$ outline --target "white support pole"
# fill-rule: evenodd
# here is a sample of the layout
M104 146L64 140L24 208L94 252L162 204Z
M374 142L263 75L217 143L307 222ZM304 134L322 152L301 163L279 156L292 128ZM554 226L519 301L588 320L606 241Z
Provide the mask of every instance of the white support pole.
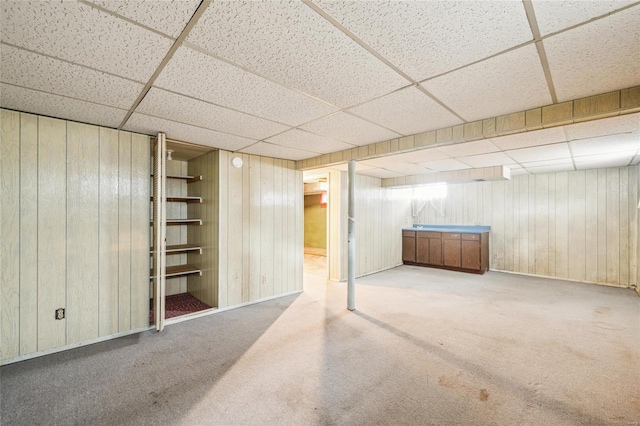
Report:
M356 160L350 160L348 164L348 189L348 271L348 289L347 306L348 310L353 311L355 310L355 178Z

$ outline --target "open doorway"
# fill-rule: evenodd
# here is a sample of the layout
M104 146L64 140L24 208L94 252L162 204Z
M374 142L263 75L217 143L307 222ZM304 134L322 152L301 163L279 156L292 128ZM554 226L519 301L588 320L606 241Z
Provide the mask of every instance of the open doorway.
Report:
M304 172L304 265L305 275L310 275L324 279L328 278L327 258L328 252L328 193L329 189L327 173Z

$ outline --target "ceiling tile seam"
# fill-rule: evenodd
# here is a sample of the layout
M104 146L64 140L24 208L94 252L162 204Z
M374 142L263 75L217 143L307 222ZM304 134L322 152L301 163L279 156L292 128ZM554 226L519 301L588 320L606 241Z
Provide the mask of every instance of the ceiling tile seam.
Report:
M426 95L453 114L466 123L467 121L463 119L460 115L447 105L425 89L417 86L417 82L404 72L397 66L387 59L381 54L371 47L347 28L318 6L309 0L302 0L303 3L335 27L376 58L409 82L417 87Z
M558 103L556 92L544 46L542 42L539 28L535 14L535 11L531 0L522 0L528 22L534 38L535 44L550 94L553 105Z
M115 17L152 32L163 37L171 40L175 40L175 37L172 36L150 27L143 24L125 16L119 14L87 0L77 0L78 2Z
M41 93L52 95L73 100L92 104L109 108L116 109L123 111L128 111L126 108L115 106L97 102L75 97L53 92L42 90L24 86L19 85L3 81L0 80L0 83L19 88L34 91Z
M188 41L184 41L182 45L186 47L190 48L215 59L228 64L234 67L261 78L284 88L292 91L336 109L336 110L340 110L344 108L305 92L297 88L290 87L285 84L237 63L209 51Z
M351 148L346 148L349 149L356 148L361 145L358 145L328 136L297 127L291 127L291 128L264 138L259 141L267 142L266 139L270 139L278 136L288 132L292 130L297 130L315 135L316 136L326 138L336 142L345 143L343 144L351 145Z
M91 67L78 63L47 54L30 49L29 49L3 41L0 41L0 45L1 44L31 53L48 58L76 66L82 67L82 68L97 72L122 79L139 84L144 85L146 82L137 80L124 76L116 74L106 71Z
M628 5L618 9L590 19L588 20L571 26L548 34L543 36L541 36L541 40L544 40L574 29L584 26L622 12L640 5L640 1Z
M119 127L119 129L123 127L131 116L140 103L144 98L153 85L155 81L166 66L182 43L186 38L199 19L210 4L212 0L203 0L200 4L179 36L172 45L167 53L143 89L138 97L134 102Z
M154 115L147 113L139 112L135 112L135 114L142 115L153 118L179 124L197 128L218 133L231 136L238 137L258 142L263 139L258 139L237 134L205 127L180 121Z

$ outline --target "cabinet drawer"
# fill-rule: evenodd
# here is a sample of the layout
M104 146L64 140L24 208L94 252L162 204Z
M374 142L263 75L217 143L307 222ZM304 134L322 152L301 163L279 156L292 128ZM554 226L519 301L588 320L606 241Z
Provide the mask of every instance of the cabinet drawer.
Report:
M402 236L405 237L414 237L415 239L416 233L415 231L402 231Z
M461 234L459 233L443 233L443 239L452 240L459 240Z
M429 238L428 233L429 235L429 232L419 231L416 232L416 237L420 239L421 238L425 239Z
M423 232L427 238L435 238L439 239L442 238L442 233L438 232Z
M480 241L480 234L462 234L462 240Z

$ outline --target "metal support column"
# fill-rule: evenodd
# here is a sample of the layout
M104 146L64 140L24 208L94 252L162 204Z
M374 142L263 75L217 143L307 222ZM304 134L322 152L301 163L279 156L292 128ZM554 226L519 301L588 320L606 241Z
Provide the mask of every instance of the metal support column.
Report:
M355 310L355 178L356 160L350 160L348 164L348 219L348 289L347 306L348 310L353 311Z

